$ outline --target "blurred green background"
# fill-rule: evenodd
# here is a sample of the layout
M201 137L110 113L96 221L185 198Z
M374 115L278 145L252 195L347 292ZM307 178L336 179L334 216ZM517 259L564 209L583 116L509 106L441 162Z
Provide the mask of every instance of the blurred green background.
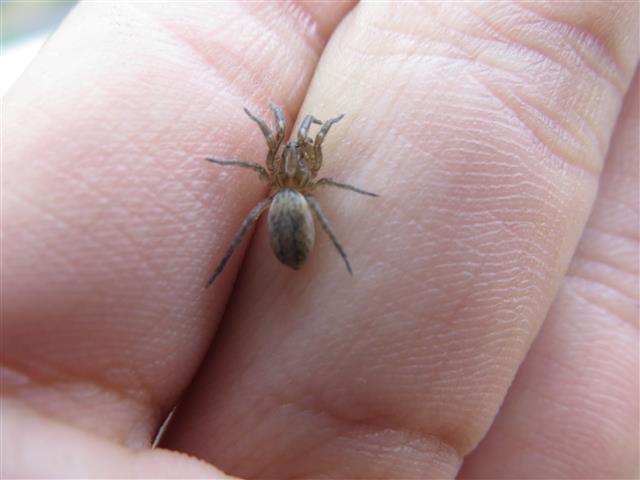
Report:
M77 2L71 1L39 0L40 1L20 0L9 1L1 0L1 17L0 21L1 29L1 40L4 49L10 47L12 43L18 42L25 37L44 32L50 33L62 20Z
M0 0L0 95L3 95L21 74L35 56L48 37L57 27L74 6L77 1L35 0L12 1Z

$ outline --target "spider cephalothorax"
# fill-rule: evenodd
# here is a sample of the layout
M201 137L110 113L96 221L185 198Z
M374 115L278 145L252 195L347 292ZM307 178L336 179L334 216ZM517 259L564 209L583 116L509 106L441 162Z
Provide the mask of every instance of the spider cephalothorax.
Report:
M297 269L305 262L314 245L315 231L311 210L315 213L323 229L330 238L343 259L349 272L352 271L345 252L333 233L329 224L312 194L315 189L322 186L331 186L349 190L362 194L376 197L376 194L328 178L314 179L322 165L322 143L331 126L345 115L340 115L323 123L311 115L305 117L297 133L297 138L282 146L285 133L285 122L283 112L279 106L271 103L269 105L274 114L277 125L275 136L263 120L255 116L245 108L246 114L256 122L264 135L269 148L266 160L266 168L254 162L206 158L206 160L219 165L229 165L252 169L257 172L261 181L271 189L269 197L261 201L246 217L223 258L206 285L211 285L223 270L228 260L251 226L270 205L268 220L272 248L277 258L285 265ZM314 140L307 134L312 123L322 125Z

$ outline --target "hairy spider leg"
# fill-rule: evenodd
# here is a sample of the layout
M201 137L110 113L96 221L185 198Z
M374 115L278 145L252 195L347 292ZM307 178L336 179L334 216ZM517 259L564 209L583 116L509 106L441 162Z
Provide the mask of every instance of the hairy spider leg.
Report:
M250 169L257 172L261 181L268 186L271 184L269 175L265 168L258 164L254 162L233 160L221 160L208 157L203 160L211 162L215 164L226 166L238 166L238 167Z
M265 210L270 204L272 200L272 196L263 200L254 207L246 217L227 250L224 256L216 268L213 274L207 282L206 287L209 287L216 279L224 269L228 261L237 247L241 242L249 229L258 219Z
M315 153L313 145L313 141L308 135L308 131L312 123L315 124L321 124L323 123L312 115L306 115L303 120L298 131L297 138L297 144L301 147L303 154L302 158L303 158L306 168L313 179L313 170L310 166L314 164L314 159Z
M370 196L375 197L379 197L379 195L356 187L352 185L336 181L328 177L324 177L314 183L313 187L330 186L348 190L361 194Z
M275 148L276 152L284 139L286 130L286 124L283 112L281 108L276 104L272 102L269 102L269 106L274 114L276 121L277 128L276 131L275 144Z
M323 141L332 125L336 123L344 117L344 113L337 116L326 121L325 121L320 130L317 134L314 141L314 149L315 155L313 164L309 166L313 172L317 172L322 165L323 159L321 147Z
M245 107L244 110L247 115L255 122L257 123L265 138L268 146L268 151L266 161L266 165L269 172L273 173L274 169L274 162L277 152L280 143L277 144L275 139L271 130L263 120L258 117L254 115ZM274 114L276 114L274 110Z
M313 140L308 136L308 131L312 123L317 124L321 124L323 123L312 115L306 115L303 120L297 134L298 143L302 146L306 144L313 144Z
M335 247L344 261L347 269L350 274L353 274L346 253L334 234L328 221L324 215L319 205L315 199L311 195L306 195L305 198L307 199L308 203L316 215L317 218L326 234L328 235Z

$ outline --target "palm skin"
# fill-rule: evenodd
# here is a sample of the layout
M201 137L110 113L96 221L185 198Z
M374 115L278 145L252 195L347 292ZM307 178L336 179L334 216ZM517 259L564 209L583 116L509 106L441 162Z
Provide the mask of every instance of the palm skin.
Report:
M418 478L632 477L637 464L637 249L637 77L637 17L634 4L360 4L307 4L113 5L85 3L75 10L3 101L3 220L3 379L2 474L8 477L211 477L223 471L243 477ZM313 254L300 272L282 268L269 250L267 230L259 223L249 248L236 251L223 276L203 293L202 287L243 217L265 194L251 172L217 172L200 160L214 152L222 158L263 159L264 144L238 108L244 104L263 116L267 98L280 103L289 119L304 111L326 119L338 110L350 113L324 144L324 173L385 194L374 208L368 198L318 194L343 242L353 248L354 276L345 275L327 239L320 238ZM158 450L148 449L164 417L181 400Z

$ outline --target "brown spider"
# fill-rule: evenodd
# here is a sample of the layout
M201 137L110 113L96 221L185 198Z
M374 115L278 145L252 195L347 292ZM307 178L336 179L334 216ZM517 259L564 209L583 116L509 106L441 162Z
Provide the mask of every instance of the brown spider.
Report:
M346 254L334 234L312 193L317 187L332 186L375 197L379 195L327 178L315 179L323 160L321 145L331 126L343 118L344 114L328 120L324 124L310 114L305 117L299 129L296 141L292 140L281 149L285 133L285 122L283 112L279 106L270 103L277 125L275 136L263 120L255 116L245 108L245 113L257 123L265 138L269 148L266 159L266 169L255 162L206 158L205 160L221 165L230 165L251 169L257 172L261 181L272 190L270 195L255 206L244 220L227 251L207 283L207 287L213 283L223 270L232 254L251 226L269 206L268 223L273 252L281 263L298 270L306 260L313 247L315 239L315 230L311 210L314 211L322 227L329 237L345 262L347 270L352 273ZM313 141L307 134L312 123L323 125Z

